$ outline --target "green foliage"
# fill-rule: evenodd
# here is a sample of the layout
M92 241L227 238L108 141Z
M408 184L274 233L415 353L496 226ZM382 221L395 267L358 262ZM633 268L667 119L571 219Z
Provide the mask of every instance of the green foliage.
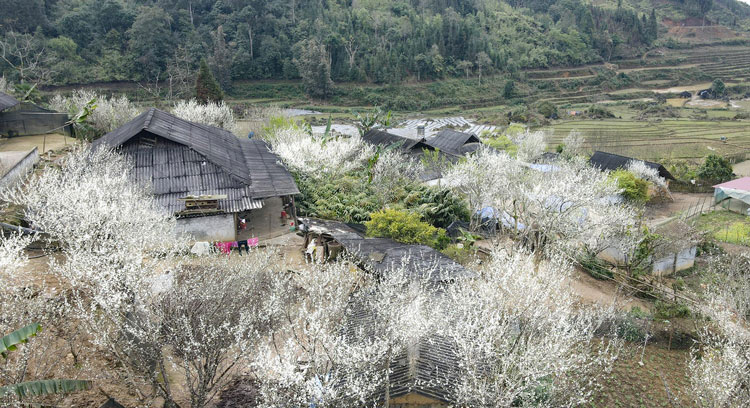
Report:
M581 257L578 261L581 267L588 273L595 278L604 280L613 278L614 277L613 273L605 262L597 258L595 254L586 254L581 256Z
M360 136L363 136L373 128L379 125L385 127L385 128L390 127L392 119L392 113L390 110L386 112L382 110L378 105L375 110L369 112L361 113L355 110L352 111L356 119L356 123Z
M27 343L31 337L36 336L42 329L40 324L36 323L28 325L0 338L0 354L3 358L7 358L8 352L16 350L18 345L23 343Z
M599 119L614 118L615 116L610 110L605 107L601 105L592 105L587 109L586 113L590 118L595 119Z
M716 154L711 154L706 157L704 162L698 170L697 174L699 178L710 181L721 182L727 181L732 179L734 175L733 172L732 167L728 160Z
M369 220L371 213L381 208L381 204L377 200L371 185L366 182L366 175L358 173L354 173L333 179L327 178L316 178L298 175L296 179L301 195L297 201L300 215L355 223L362 223Z
M293 60L299 73L302 78L306 93L311 97L324 99L330 96L333 92L333 82L331 79L331 67L329 58L324 45L315 40L308 40L299 44L297 48L298 57Z
M483 143L492 148L505 151L509 154L513 156L515 155L518 149L518 146L510 140L510 138L504 134L493 137L484 139L483 138Z
M409 193L403 200L405 207L419 214L423 220L436 227L443 228L447 228L453 221L469 221L470 216L470 212L467 205L463 199L448 189L434 186L424 186L420 185Z
M476 250L472 247L468 245L464 244L453 244L448 246L441 250L442 253L457 262L463 265L466 265L470 263L475 259L476 255Z
M726 87L723 81L722 80L717 78L713 80L711 87L711 93L716 97L721 97L725 95L726 91Z
M444 229L435 227L426 222L420 220L420 215L406 210L385 209L370 214L370 221L366 222L367 232L367 236L391 238L396 241L408 244L418 244L427 245L437 249L443 249L448 244L449 240Z
M537 106L537 111L546 118L551 119L557 118L558 114L558 110L557 106L552 103L548 101L544 101Z
M196 81L196 97L197 101L203 104L210 102L219 102L223 100L224 96L220 86L211 72L205 59L201 59L199 72Z
M620 169L610 173L610 178L616 182L619 188L623 190L622 194L626 199L634 202L643 203L647 201L648 197L648 182L637 177L635 175L628 171Z
M515 88L515 84L513 80L507 80L505 83L503 90L503 96L504 98L509 99L513 97L514 96Z
M654 317L661 319L684 318L689 317L691 313L689 307L683 303L663 301L659 299L655 301L654 308Z
M61 379L63 380L48 380L32 381L0 386L0 398L13 393L17 398L22 399L37 396L44 396L54 394L69 393L86 390L90 389L92 385L91 381ZM33 323L0 338L0 354L4 359L7 358L9 352L17 350L18 345L28 342L30 338L34 337L41 332L41 325L37 323Z
M31 397L67 393L72 393L91 389L92 381L82 380L54 379L52 380L43 380L26 382L0 387L0 396L13 393L19 398L27 398Z

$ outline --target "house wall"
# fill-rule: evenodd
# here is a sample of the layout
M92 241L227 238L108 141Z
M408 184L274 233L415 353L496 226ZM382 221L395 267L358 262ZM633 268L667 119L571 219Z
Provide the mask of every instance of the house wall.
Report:
M219 241L236 241L236 233L235 218L234 214L219 214L219 215L185 218L181 218L177 220L176 233L179 235L184 234L189 236L195 241L206 241L210 242Z
M679 252L675 258L674 254L662 258L657 260L653 263L652 272L656 274L668 274L681 271L693 267L695 260L697 248L692 246L691 248L687 248Z
M750 205L740 200L733 198L728 198L717 205L727 210L731 211L745 215L750 215Z
M11 187L27 174L40 159L37 147L35 147L25 155L21 160L17 162L9 169L5 173L0 179L0 188L4 188Z
M69 119L68 114L48 111L29 104L21 104L16 109L0 113L0 135L8 136L12 134L15 136L38 135L50 132L62 134L71 135L71 126L65 126Z

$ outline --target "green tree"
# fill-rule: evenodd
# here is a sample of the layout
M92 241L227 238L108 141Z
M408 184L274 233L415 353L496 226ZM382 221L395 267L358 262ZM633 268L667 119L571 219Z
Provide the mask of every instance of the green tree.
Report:
M426 222L420 220L420 216L418 214L403 210L385 209L380 211L370 214L370 221L366 222L367 232L367 236L390 238L396 241L408 244L418 244L427 245L437 249L441 249L445 247L449 240L444 229L435 227Z
M333 91L333 82L331 78L331 66L329 56L324 45L313 39L300 42L297 46L298 57L293 60L302 78L304 87L308 95L314 98L320 98L324 99L331 95Z
M231 90L232 80L232 57L226 43L224 31L222 26L219 26L213 35L214 41L213 54L211 57L211 64L212 72L215 73L217 79L223 90Z
M505 83L503 90L503 97L507 99L513 98L514 94L515 86L514 81L509 79Z
M473 62L464 60L462 60L458 62L456 67L460 70L463 70L465 73L467 81L468 80L472 68L473 68L474 64Z
M711 88L711 91L715 98L716 97L721 97L725 95L726 91L726 87L723 81L722 80L717 78L713 80Z
M137 62L134 67L142 79L156 79L165 71L168 58L172 53L174 43L171 30L172 18L163 8L154 6L142 6L133 24L128 31L129 41L129 50L131 55Z
M715 154L710 154L705 159L704 163L699 167L697 175L701 179L713 182L722 182L730 180L734 177L732 166L727 159Z
M222 101L224 96L219 84L216 80L211 72L205 59L202 58L196 82L196 98L200 103L217 102Z
M648 198L648 182L637 177L632 173L628 171L620 169L615 171L610 174L610 178L616 181L619 188L623 190L621 195L630 201L640 203L646 202Z
M478 70L479 84L481 87L482 69L485 67L489 67L492 62L488 55L484 52L479 52L476 57L476 65Z

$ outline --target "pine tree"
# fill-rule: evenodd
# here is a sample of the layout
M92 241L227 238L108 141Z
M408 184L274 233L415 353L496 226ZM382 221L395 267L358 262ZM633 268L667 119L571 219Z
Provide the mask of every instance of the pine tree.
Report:
M202 59L200 65L198 76L196 82L196 99L201 103L205 104L209 102L217 102L223 100L224 96L220 86L211 72L205 59Z
M657 39L658 35L658 24L656 16L655 9L652 9L652 12L649 19L648 24L648 29L649 37L650 41L654 41Z

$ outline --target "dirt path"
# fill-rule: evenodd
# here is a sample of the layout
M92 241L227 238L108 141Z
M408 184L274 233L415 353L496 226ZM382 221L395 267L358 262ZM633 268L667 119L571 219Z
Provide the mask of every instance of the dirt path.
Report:
M733 170L736 175L744 177L746 176L750 176L750 160L746 160L746 161L741 162L733 165Z
M36 147L38 148L40 154L51 150L55 150L67 145L75 143L76 139L59 134L48 134L45 141L45 135L23 136L8 138L0 138L0 151L28 151Z
M577 269L569 282L575 293L580 297L582 302L588 304L610 305L614 303L618 309L628 311L635 306L639 307L641 310L646 311L651 309L650 303L638 298L629 295L621 290L615 282L607 280L600 280L593 277L589 274Z

